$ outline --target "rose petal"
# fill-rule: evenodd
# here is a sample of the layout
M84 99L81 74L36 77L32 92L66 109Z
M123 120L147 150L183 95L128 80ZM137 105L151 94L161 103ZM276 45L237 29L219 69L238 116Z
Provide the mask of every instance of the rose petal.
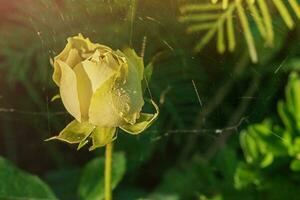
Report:
M157 118L159 114L159 109L155 102L151 100L151 102L154 107L156 111L154 114L141 113L141 115L138 119L135 124L125 124L119 127L123 130L128 133L133 134L138 134L142 132L150 126Z
M114 75L117 71L108 66L107 63L99 61L100 62L94 62L87 60L83 62L82 63L83 67L89 78L91 82L93 92L95 92L103 83Z
M138 73L138 75L141 81L143 79L144 71L144 63L142 57L138 56L134 50L132 49L128 48L123 51L126 58L128 62L130 62L136 69Z
M79 101L81 114L81 119L84 120L88 120L89 107L90 105L91 98L93 94L92 86L89 78L82 64L80 63L78 63L74 69L73 69L76 75L77 83L77 88Z
M69 54L65 62L67 64L72 68L74 68L78 63L82 61L82 59L79 54L77 49L74 49L74 48L70 50L69 53Z
M61 70L59 65L57 61L65 61L67 59L69 52L71 49L71 45L68 43L61 53L54 58L54 63L53 68L54 66L54 72L52 76L53 80L56 84L57 85L59 86L60 84L61 74Z
M112 91L113 96L112 100L115 107L118 112L125 121L129 123L134 124L136 120L139 116L139 114L144 104L144 102L142 94L141 81L139 77L138 73L136 69L132 64L133 63L127 63L130 65L127 65L123 66L128 68L128 71L125 84L120 81L115 84L113 92Z
M110 48L104 45L101 45L97 43L93 43L88 39L90 38L85 38L80 34L77 36L76 36L68 38L68 43L70 43L71 47L76 49L80 51L80 55L82 53L94 52L97 49L102 49L106 51L112 50Z
M68 112L76 119L80 122L81 122L81 114L79 101L77 89L77 83L76 76L73 70L65 63L61 61L57 61L58 66L59 66L61 71L60 88L60 93L62 100L63 103Z
M115 77L112 77L103 83L96 91L93 95L91 101L89 112L89 120L92 124L103 127L117 127L122 123L122 119L118 113L118 111L114 106L112 100L112 95L111 90L114 83L114 81Z

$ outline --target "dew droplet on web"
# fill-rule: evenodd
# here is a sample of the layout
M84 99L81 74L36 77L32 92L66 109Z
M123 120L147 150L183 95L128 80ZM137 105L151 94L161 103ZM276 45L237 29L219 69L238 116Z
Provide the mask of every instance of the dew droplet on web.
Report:
M122 95L120 90L116 89L118 90L116 90L117 96L121 97L121 95Z
M130 108L129 104L127 102L126 104L125 102L124 107L125 112L129 112Z
M121 93L124 94L127 92L122 88L121 89Z

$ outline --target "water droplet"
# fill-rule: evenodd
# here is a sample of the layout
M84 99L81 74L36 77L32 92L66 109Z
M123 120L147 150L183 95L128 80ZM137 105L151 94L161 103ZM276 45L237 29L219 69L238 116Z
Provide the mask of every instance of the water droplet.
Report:
M130 109L130 107L128 103L126 103L125 102L124 107L125 112L128 112Z
M121 97L120 96L122 95L120 90L117 89L116 92L117 96Z

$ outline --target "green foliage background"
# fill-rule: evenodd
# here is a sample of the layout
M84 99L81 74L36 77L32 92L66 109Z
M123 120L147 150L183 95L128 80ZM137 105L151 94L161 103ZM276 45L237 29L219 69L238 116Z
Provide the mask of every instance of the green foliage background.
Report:
M263 37L246 1L240 2L246 17L258 58L256 64L249 54L249 41L245 40L245 27L238 12L230 13L234 19L235 51L228 52L222 51L222 41L230 43L225 32L213 36L200 52L195 53L193 49L209 29L192 34L185 32L192 24L182 22L188 21L182 9L190 5L212 5L210 1L180 0L13 0L0 2L0 155L5 158L0 158L0 199L55 199L70 200L99 199L103 197L102 188L104 148L91 153L85 148L77 152L75 146L43 140L57 134L72 119L65 111L60 101L50 102L51 97L57 93L57 89L51 79L52 71L49 60L65 46L66 38L81 33L95 41L119 49L129 46L144 54L145 63L153 62L154 69L147 96L158 102L161 112L159 119L149 130L136 137L120 132L116 141L113 173L114 199L120 200L147 199L153 200L228 199L299 199L300 169L300 79L298 75L300 64L300 32L297 14L287 1L282 1L294 23L293 28L286 26L286 20L279 12L273 1L266 1L274 35L273 44L269 45ZM218 9L217 13L221 16L226 10ZM37 174L40 178L30 174ZM25 184L29 187L20 187ZM261 23L265 23L263 17ZM11 162L22 170L18 169Z

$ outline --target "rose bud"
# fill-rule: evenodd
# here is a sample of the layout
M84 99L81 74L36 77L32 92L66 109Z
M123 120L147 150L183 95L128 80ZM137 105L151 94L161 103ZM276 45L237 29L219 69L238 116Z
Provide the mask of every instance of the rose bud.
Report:
M62 52L54 58L54 68L53 79L59 89L61 99L66 109L75 119L66 128L61 131L59 135L49 139L58 139L70 143L79 143L78 149L88 142L91 137L93 144L90 150L103 146L113 141L116 137L116 130L118 127L127 132L132 134L136 134L140 133L152 124L158 115L158 108L155 103L151 101L156 110L155 114L140 113L144 104L143 93L143 82L147 81L145 73L143 59L136 55L135 51L131 49L127 49L122 52L118 50L115 51L104 45L93 43L88 39L79 34L78 36L68 38L68 43Z

